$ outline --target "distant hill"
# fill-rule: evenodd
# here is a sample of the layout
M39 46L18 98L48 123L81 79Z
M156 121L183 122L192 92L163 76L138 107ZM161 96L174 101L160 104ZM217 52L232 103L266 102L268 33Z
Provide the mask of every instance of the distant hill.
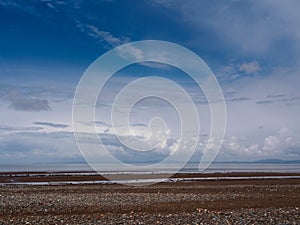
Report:
M300 164L300 160L289 160L273 159L265 159L261 160L258 160L251 163L265 163L278 164L276 163L281 164Z
M246 164L244 163L249 164L300 164L300 160L289 160L273 159L261 159L263 160L249 161L232 161L220 162L222 161L218 162L213 162L216 163L225 163L242 164Z

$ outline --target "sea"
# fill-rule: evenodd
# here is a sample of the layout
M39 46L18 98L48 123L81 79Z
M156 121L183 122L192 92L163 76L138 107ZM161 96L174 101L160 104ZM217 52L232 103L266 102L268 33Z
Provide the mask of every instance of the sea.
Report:
M204 171L199 171L199 163L189 163L185 165L186 166L177 172L184 173L219 173L242 172L259 172L282 173L300 173L300 163L295 164L285 163L221 163L213 163ZM88 164L84 163L55 163L41 164L37 163L15 164L5 164L1 163L0 166L0 172L20 172L24 171L29 172L76 172L80 171L93 172L93 170ZM103 164L96 164L97 168L102 168L97 172L112 173L146 173L150 172L161 173L166 173L173 172L177 166L176 164L170 164L162 166L158 164L155 171L149 171L143 170L143 165L141 164L141 169L135 170L129 170L125 171L119 166L112 164L105 163Z

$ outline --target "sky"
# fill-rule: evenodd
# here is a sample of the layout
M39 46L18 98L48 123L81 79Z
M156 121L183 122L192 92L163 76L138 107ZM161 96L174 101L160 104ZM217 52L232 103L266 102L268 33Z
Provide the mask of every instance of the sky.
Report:
M299 12L300 2L296 0L228 1L179 1L163 0L147 1L73 0L69 1L51 0L8 1L0 0L0 150L1 154L0 163L29 163L82 162L83 159L75 141L72 124L72 105L77 84L86 70L99 56L116 47L133 41L150 40L161 40L175 43L191 50L203 59L215 75L222 89L225 98L227 110L227 130L216 161L249 161L263 159L271 159L300 160L300 88L300 16ZM128 66L117 72L103 90L96 107L96 126L103 144L111 151L114 156L127 162L144 162L145 158L143 154L132 151L124 146L116 139L110 119L110 111L112 104L118 93L125 85L138 78L156 75L171 79L185 89L191 96L199 113L201 127L199 144L191 160L200 161L211 126L209 107L203 94L191 79L180 69L157 63L145 63ZM173 152L178 142L178 116L173 106L154 97L140 101L132 111L131 122L131 131L134 135L146 139L149 134L148 124L151 118L159 116L165 120L166 129L155 136L156 150L148 153L146 160L158 162ZM160 94L166 92L164 86L157 83L155 91ZM129 138L132 133L122 133L122 137ZM180 149L183 155L186 149Z

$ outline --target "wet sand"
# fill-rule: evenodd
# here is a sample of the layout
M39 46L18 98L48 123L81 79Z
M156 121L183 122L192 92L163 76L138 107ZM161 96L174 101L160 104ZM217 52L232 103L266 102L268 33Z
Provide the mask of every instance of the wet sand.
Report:
M42 186L20 185L6 185L0 186L0 224L300 224L300 179L280 179L264 179L212 180L190 181L168 182L136 187L116 184L106 184L90 185L86 184L70 185L52 185ZM232 175L240 178L243 174L222 174L217 177ZM252 176L266 176L266 174L256 174ZM48 175L39 179L50 179ZM65 180L73 176L66 177L62 175ZM81 177L75 175L77 180ZM183 176L181 173L175 176ZM59 179L54 175L53 179ZM95 178L93 174L90 179ZM246 177L250 176L247 172Z
M254 179L267 178L271 179L273 178L292 177L300 179L300 173L282 173L246 172L242 173L238 172L226 173L180 173L173 175L165 174L161 173L147 174L136 174L132 173L118 174L108 174L102 175L95 172L87 171L75 171L71 172L0 172L0 185L5 183L9 184L22 183L49 182L51 183L68 182L77 182L82 183L90 181L106 181L129 180L162 179L166 179L166 181L189 180L213 180L236 179Z

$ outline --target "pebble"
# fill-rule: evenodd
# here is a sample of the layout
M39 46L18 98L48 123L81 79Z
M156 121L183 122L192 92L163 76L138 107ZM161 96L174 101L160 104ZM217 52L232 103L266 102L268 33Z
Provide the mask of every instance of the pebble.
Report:
M10 186L0 187L1 199L0 224L300 224L300 214L299 207L277 207L210 210L209 207L196 207L188 211L183 211L177 210L169 212L167 206L166 212L147 212L139 209L143 207L151 207L155 208L156 204L175 203L179 206L185 202L202 201L209 203L215 200L225 200L236 199L247 196L255 197L259 198L261 193L254 193L250 192L246 196L245 193L235 194L230 192L206 193L198 194L186 192L166 191L162 186L158 192L154 187L148 187L139 191L122 186L96 185L74 185L76 186L30 187Z

